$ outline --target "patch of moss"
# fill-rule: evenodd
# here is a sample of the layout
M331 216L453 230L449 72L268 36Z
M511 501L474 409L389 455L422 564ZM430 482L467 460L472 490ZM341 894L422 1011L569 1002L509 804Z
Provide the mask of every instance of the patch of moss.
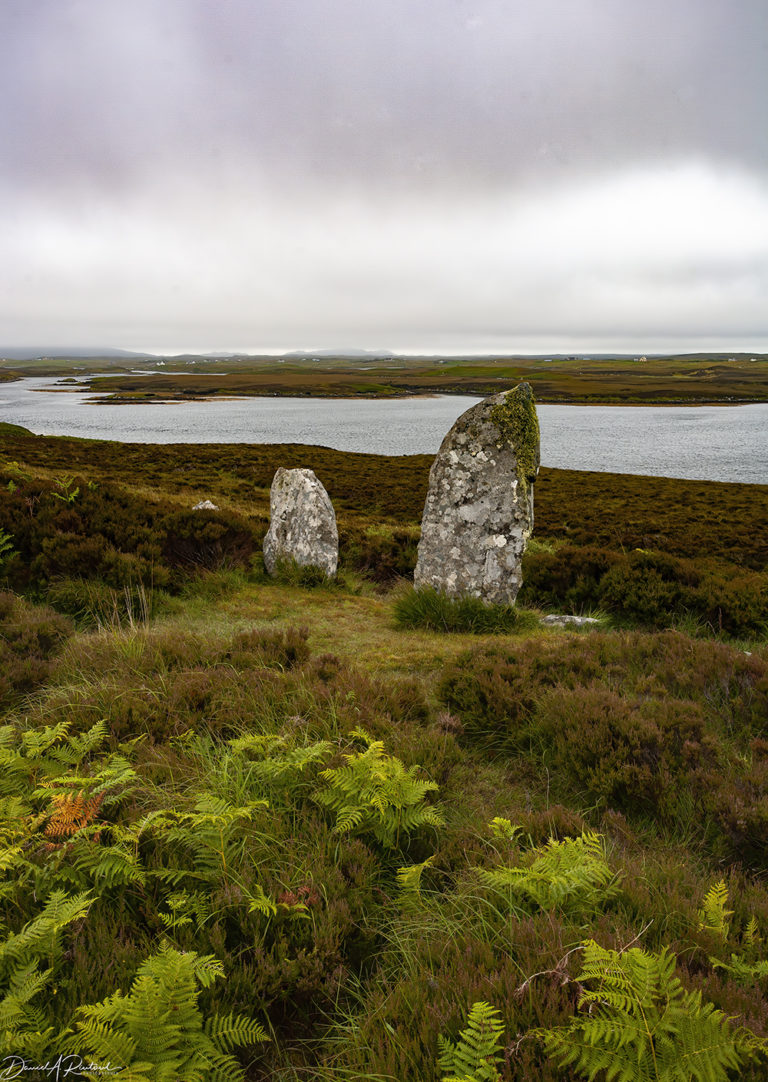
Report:
M33 433L25 427L7 422L0 422L0 435L6 434L25 435L32 435Z
M517 460L517 473L521 488L525 494L529 485L535 481L540 463L540 433L533 391L529 383L523 382L505 394L503 401L492 407L489 415L491 420L499 429L503 440L512 446Z

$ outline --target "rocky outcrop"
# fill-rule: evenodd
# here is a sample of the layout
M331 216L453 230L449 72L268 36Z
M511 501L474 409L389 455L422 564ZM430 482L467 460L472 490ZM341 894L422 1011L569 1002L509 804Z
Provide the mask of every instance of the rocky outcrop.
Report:
M539 429L532 389L526 382L511 390L486 399L465 412L448 432L432 466L414 577L415 588L432 587L451 597L476 596L489 603L506 604L514 602L522 582L521 558L533 528L533 485L539 466Z
M311 469L278 469L273 479L270 496L270 524L263 546L265 568L270 575L274 575L281 560L292 561L302 566L318 567L328 576L335 575L338 563L338 534L335 513L327 491Z

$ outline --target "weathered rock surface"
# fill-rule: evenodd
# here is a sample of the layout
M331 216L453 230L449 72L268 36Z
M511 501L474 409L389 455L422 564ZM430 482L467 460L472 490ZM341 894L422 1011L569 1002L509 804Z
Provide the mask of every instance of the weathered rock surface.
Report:
M597 618L565 614L550 614L545 616L541 620L541 624L545 626L561 628L570 628L596 627L600 626L601 621Z
M219 510L219 506L207 499L195 504L192 510Z
M338 534L335 513L327 492L312 470L303 468L291 469L278 468L273 479L270 496L270 525L263 544L264 561L267 572L273 576L280 560L291 560L302 566L316 566L329 576L335 575L338 563Z
M461 415L446 436L431 469L414 580L415 588L432 587L451 597L474 596L493 604L513 603L522 584L521 558L533 528L533 485L539 466L539 430L532 390L525 382L512 390L485 399Z

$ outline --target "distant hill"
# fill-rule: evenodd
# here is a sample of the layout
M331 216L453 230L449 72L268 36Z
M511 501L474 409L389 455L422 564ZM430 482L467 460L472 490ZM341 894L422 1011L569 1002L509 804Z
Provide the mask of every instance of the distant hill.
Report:
M383 360L394 359L397 355L387 350L370 350L347 348L337 349L305 350L288 352L282 355L284 359L333 358L340 358L358 360Z
M49 358L113 358L144 359L153 358L153 354L109 348L71 347L0 347L0 357L12 360L29 360Z

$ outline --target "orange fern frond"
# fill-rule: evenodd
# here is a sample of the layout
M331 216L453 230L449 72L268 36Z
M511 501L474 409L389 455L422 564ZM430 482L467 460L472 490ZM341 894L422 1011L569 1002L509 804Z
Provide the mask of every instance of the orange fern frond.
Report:
M58 794L53 796L52 801L54 807L44 832L46 837L57 838L65 838L75 834L84 827L93 822L96 817L102 801L101 794L87 799L82 791L76 794Z

